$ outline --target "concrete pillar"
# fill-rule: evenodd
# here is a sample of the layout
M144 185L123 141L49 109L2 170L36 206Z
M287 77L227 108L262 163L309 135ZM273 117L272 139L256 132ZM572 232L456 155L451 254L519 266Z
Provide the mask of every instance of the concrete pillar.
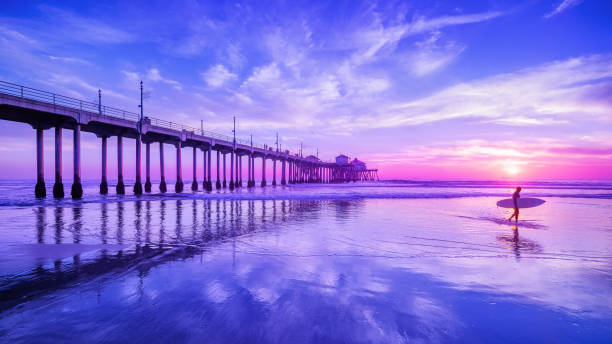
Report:
M216 152L217 163L216 166L217 173L216 174L217 179L216 184L216 189L220 189L221 188L220 175L220 153L218 149Z
M290 185L292 182L291 172L292 170L292 164L291 160L287 160L287 181Z
M78 199L82 198L83 192L81 181L81 170L80 147L80 124L76 124L73 131L73 141L74 173L74 178L71 191L71 195L73 199Z
M103 135L102 140L101 172L100 194L104 195L108 194L108 190L107 169L107 137Z
M251 158L252 160L251 165L252 163L251 175L252 173L251 177L252 183L252 187L255 187L255 156L253 156Z
M46 197L46 190L44 178L44 148L43 133L43 129L37 128L36 131L37 158L37 182L35 188L35 196L38 198L42 198Z
M207 178L208 178L207 183L207 189L208 191L212 191L212 143L208 148L208 155L207 153L208 162L207 169L208 167Z
M261 186L264 187L266 186L266 170L265 172L266 159L265 154L262 158L262 169Z
M141 179L142 181L141 174L141 135L142 134L138 133L135 140L136 142L136 178L135 183L133 189L134 194L139 195L143 194L143 189Z
M160 192L164 193L167 192L167 186L165 178L164 157L164 153L163 142L159 142L160 158L160 187L159 185Z
M275 186L276 186L277 182L276 184L276 158L273 158L273 178L272 185Z
M193 150L193 179L191 188L193 192L198 190L197 175L197 149L194 145Z
M206 168L206 154L207 150L208 149L204 148L202 150L202 191L206 190L207 181L206 174L207 169Z
M232 148L232 151L230 153L230 181L229 186L230 190L233 190L234 188L234 151Z
M251 161L251 157L250 153L247 157L248 162L247 166L248 167L247 176L247 187L251 187L252 186L251 179L251 174L252 176L251 170L252 166Z
M150 175L150 142L147 142L145 148L146 146L145 153L145 174L146 172L145 181L145 187L144 185L145 192L150 193L152 188L152 185Z
M179 141L176 145L176 152L177 156L176 161L176 169L177 167L176 175L175 192L180 194L183 190L184 185L182 179L182 171L181 150L181 142Z
M64 192L62 177L62 127L55 127L55 182L53 188L53 196L56 198L64 198Z
M237 179L238 187L242 187L242 155L237 155Z
M222 165L223 177L223 185L222 183L223 188L225 188L227 187L226 172L226 155L227 154L223 153Z
M281 165L281 185L286 185L286 176L285 172L286 162L285 160L282 160Z
M123 179L123 167L122 140L122 136L118 134L117 139L117 164L118 178L116 188L116 193L121 195L125 194L125 187Z
M237 161L236 160L237 167L236 165L237 170L236 175L237 173L237 179L238 187L241 187L242 185L242 156L240 155L236 155Z

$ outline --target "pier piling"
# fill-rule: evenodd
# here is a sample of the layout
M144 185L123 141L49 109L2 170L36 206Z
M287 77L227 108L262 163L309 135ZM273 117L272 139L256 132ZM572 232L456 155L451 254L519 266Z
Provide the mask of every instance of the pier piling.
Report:
M35 196L38 198L42 198L46 197L46 190L44 178L44 153L43 128L37 128L36 131L37 155L37 182L35 188Z
M100 194L104 195L108 194L107 167L107 136L104 136L100 139L102 139L101 146L101 173Z
M77 123L74 128L73 133L73 146L74 166L73 164L74 172L74 178L71 191L71 195L73 199L78 199L82 198L83 192L81 181L81 174L80 141L80 134L81 126Z
M53 194L54 198L63 198L65 195L63 186L62 175L62 128L56 125L55 130L55 182L53 188Z
M116 193L120 195L124 195L125 193L125 187L123 179L123 157L122 140L122 136L118 134L117 139L117 168L118 178L116 188Z

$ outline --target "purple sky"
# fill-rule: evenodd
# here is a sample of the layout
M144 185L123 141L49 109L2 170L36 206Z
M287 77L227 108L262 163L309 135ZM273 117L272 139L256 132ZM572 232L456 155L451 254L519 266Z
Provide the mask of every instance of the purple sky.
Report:
M454 179L503 178L612 178L612 4L608 1L575 0L529 1L469 1L464 4L431 1L235 2L142 2L26 2L5 0L0 18L0 79L96 102L98 88L102 89L104 104L138 112L140 79L151 96L145 103L145 114L198 127L203 119L205 129L230 135L233 115L238 117L238 136L246 138L252 133L255 142L273 144L278 130L283 147L296 151L302 141L307 155L318 151L325 161L341 153L366 161L369 167L379 168L381 178L433 178ZM0 178L35 178L35 132L26 125L2 121L0 125L0 164L12 167L0 169ZM98 179L100 147L95 135L84 133L83 138L83 179ZM71 132L64 131L65 175L71 177ZM52 130L46 133L47 178L53 176ZM127 139L126 166L133 160L133 141ZM169 167L175 157L168 146ZM183 174L189 176L189 158ZM114 155L114 137L109 144Z

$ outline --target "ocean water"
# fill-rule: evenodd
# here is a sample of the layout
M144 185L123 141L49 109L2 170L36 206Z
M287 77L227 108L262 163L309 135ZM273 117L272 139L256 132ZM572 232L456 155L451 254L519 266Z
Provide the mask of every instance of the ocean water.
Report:
M86 183L84 200L33 199L33 182L0 181L0 342L15 343L101 342L106 343L496 343L534 342L575 343L611 343L612 335L612 181L541 181L519 182L481 181L395 181L333 185L302 185L249 190L135 196L97 195L97 183ZM522 197L539 197L547 200L543 206L522 210L519 224L509 223L510 210L495 207L496 200L509 197L518 183L523 187Z

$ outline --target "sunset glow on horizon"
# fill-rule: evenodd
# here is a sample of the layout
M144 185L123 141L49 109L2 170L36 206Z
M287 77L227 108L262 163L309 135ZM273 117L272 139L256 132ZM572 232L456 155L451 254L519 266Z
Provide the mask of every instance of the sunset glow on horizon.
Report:
M199 128L202 119L205 129L231 136L233 115L237 117L237 136L273 147L278 132L282 147L296 153L303 142L304 155L317 154L326 161L342 153L367 163L368 168L377 168L381 179L612 179L612 9L607 1L551 0L501 4L479 1L461 5L390 2L281 3L255 7L249 2L200 3L191 1L175 11L166 11L167 2L153 2L145 7L137 3L4 3L0 21L0 79L97 103L97 91L101 88L103 104L138 113L140 80L151 97L145 101L145 115ZM29 125L0 121L0 163L7 168L0 170L0 179L35 179L35 132ZM97 180L100 174L100 141L91 133L82 134L83 180ZM53 129L45 131L45 174L53 177ZM64 176L71 178L72 135L64 131ZM124 160L126 178L133 177L134 141L126 138ZM115 170L114 138L109 139L109 171ZM157 158L152 159L152 178L158 178ZM190 171L191 162L185 159L183 172ZM168 147L167 158L173 162L172 148ZM158 157L157 145L151 155Z

